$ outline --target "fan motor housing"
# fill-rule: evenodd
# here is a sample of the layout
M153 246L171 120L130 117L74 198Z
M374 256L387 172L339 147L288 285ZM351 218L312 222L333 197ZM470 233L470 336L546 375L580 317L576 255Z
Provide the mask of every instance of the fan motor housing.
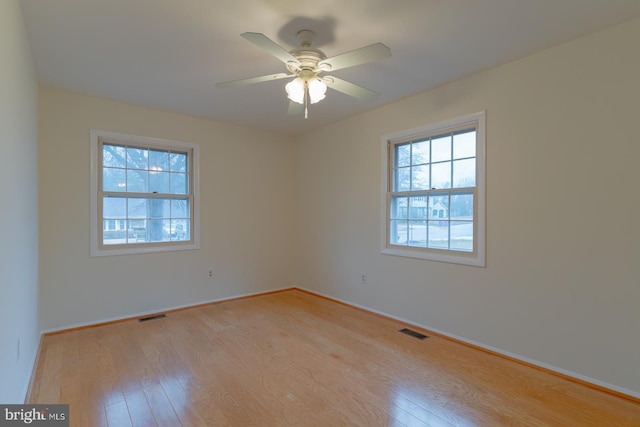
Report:
M311 48L297 48L290 51L290 54L296 58L301 64L296 69L309 68L316 70L318 67L318 63L323 60L327 58L325 54L321 51L317 49ZM290 71L294 72L295 68L292 71L290 68Z

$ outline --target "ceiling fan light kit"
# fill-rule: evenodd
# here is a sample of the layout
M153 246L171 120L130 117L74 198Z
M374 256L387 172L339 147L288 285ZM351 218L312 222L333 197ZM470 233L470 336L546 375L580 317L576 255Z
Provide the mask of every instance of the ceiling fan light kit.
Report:
M315 104L325 98L327 87L362 100L373 100L380 94L333 76L319 76L320 73L331 71L363 64L386 58L391 56L390 49L381 43L377 43L329 58L322 51L311 47L316 34L310 30L301 30L296 34L301 47L287 51L261 33L243 33L241 36L272 55L284 63L290 74L282 73L226 82L218 83L217 87L223 88L293 77L295 78L285 85L285 90L290 102L304 105L305 118L308 118L308 104ZM290 105L289 112L297 114L298 110Z
M299 76L294 79L285 85L285 90L290 100L296 103L305 105L305 118L308 118L308 104L314 104L320 101L326 97L327 85L320 79L314 75L310 77L303 77Z
M285 89L289 99L299 104L303 104L307 95L311 104L315 104L326 97L327 86L323 81L316 77L307 80L297 77L296 78L287 84L286 84Z

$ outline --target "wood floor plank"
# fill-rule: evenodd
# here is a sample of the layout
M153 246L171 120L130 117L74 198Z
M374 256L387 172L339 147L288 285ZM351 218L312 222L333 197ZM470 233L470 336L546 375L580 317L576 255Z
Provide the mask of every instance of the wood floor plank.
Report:
M30 403L70 403L70 426L162 426L364 426L438 426L640 426L640 404L601 392L531 367L434 335L421 341L398 332L403 323L297 290L292 290L171 312L167 317L146 322L128 321L43 337L30 397Z
M145 394L141 389L136 390L132 388L127 390L124 394L132 425L135 427L156 427L157 425L152 411Z
M132 427L131 421L126 403L124 399L120 401L114 401L105 407L105 409L108 425L110 427ZM70 415L70 421L72 419Z

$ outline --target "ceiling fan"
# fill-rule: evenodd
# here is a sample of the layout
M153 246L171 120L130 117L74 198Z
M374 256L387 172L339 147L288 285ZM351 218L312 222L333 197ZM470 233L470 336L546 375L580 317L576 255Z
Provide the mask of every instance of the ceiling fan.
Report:
M284 63L289 73L280 73L219 83L215 85L220 88L231 87L294 77L285 87L290 102L288 114L295 114L301 112L304 105L305 118L308 118L308 103L314 104L325 98L327 87L362 100L373 100L380 94L376 92L333 76L324 75L320 77L320 73L334 71L383 59L391 56L390 48L381 43L376 43L328 58L321 50L311 47L316 34L310 30L301 30L296 34L300 47L288 51L261 33L246 32L240 35L256 46L266 51Z

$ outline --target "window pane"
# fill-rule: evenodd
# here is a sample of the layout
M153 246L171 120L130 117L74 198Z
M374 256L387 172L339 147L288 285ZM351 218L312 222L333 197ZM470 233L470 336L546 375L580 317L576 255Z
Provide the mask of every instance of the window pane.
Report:
M170 218L170 200L166 199L149 199L150 213L150 218Z
M169 154L167 151L151 150L149 152L149 169L153 171L169 171Z
M191 223L189 220L185 220L184 222L185 228L185 236L183 240L191 240L192 236L191 231Z
M429 140L424 141L416 142L412 144L412 164L415 165L429 163L430 156L429 149Z
M403 219L407 218L408 212L408 197L392 197L391 201L391 205L390 218L395 219Z
M470 159L453 161L453 174L454 188L467 187L475 187L475 167L476 163L475 158Z
M170 153L170 172L181 172L185 173L188 172L187 167L187 153Z
M103 218L106 219L126 218L126 198L116 197L103 197Z
M434 162L449 160L451 159L451 135L447 134L447 135L436 137L432 139L431 146L431 161Z
M148 192L148 181L149 175L148 171L127 169L127 188L126 186L128 192Z
M117 169L105 167L103 168L102 181L102 185L103 191L126 191L126 169Z
M146 219L148 216L148 199L136 198L128 198L128 217L131 221L131 219Z
M166 194L169 193L169 172L160 172L150 171L149 174L149 179L150 191L156 193L162 193Z
M172 227L172 221L170 220L164 220L163 223L163 240L165 241L169 241L176 240L176 237L175 239L176 233L175 226Z
M466 193L464 194L452 194L451 197L450 215L451 219L456 220L473 220L473 193Z
M147 241L147 231L146 227L147 221L146 219L137 219L131 220L129 222L128 243L143 243Z
M171 200L171 218L190 218L189 200Z
M410 207L409 205L409 219L426 219L427 213L426 196L413 196L409 198Z
M182 241L190 239L189 232L187 225L189 223L185 220L171 220L171 231L170 240L175 241Z
M423 165L421 166L414 166L412 169L412 177L411 190L422 190L429 189L429 175L430 165Z
M432 164L431 169L431 187L436 189L451 188L451 162L445 162L443 163Z
M467 158L471 157L475 157L476 153L475 146L476 148L476 133L475 129L470 131L463 131L463 133L459 133L454 135L453 140L453 155L454 159Z
M102 149L102 162L103 166L111 167L126 168L126 151L125 147L107 144L103 144Z
M444 219L449 219L449 205L448 200L449 198L447 194L443 195L435 195L429 196L428 205L429 215L429 219L439 218Z
M413 246L422 247L426 247L427 242L426 235L427 235L426 228L426 221L418 221L414 220L409 222L408 241L408 245Z
M115 214L121 217L125 211L126 199L122 198L103 198L103 209L104 213L103 220L103 244L108 245L126 243L126 230L120 229L118 227L120 220L114 219ZM105 213L114 213L110 217Z
M148 169L148 150L144 149L135 148L127 147L127 168L132 169Z
M399 145L395 145L395 167L401 167L410 165L410 161L411 157L410 155L411 151L411 145L407 143Z
M157 242L168 241L168 234L165 238L165 221L168 229L169 225L169 220L150 220L146 223L148 224L147 236L149 242Z
M186 174L178 173L170 173L170 194L188 194L188 183Z
M448 249L449 245L449 230L448 221L428 221L428 248Z
M406 245L408 241L407 232L408 232L407 221L405 220L391 220L390 225L390 243L396 245Z
M451 221L451 232L450 249L471 252L473 251L473 221Z
M394 191L406 191L410 190L410 167L405 167L395 170Z

